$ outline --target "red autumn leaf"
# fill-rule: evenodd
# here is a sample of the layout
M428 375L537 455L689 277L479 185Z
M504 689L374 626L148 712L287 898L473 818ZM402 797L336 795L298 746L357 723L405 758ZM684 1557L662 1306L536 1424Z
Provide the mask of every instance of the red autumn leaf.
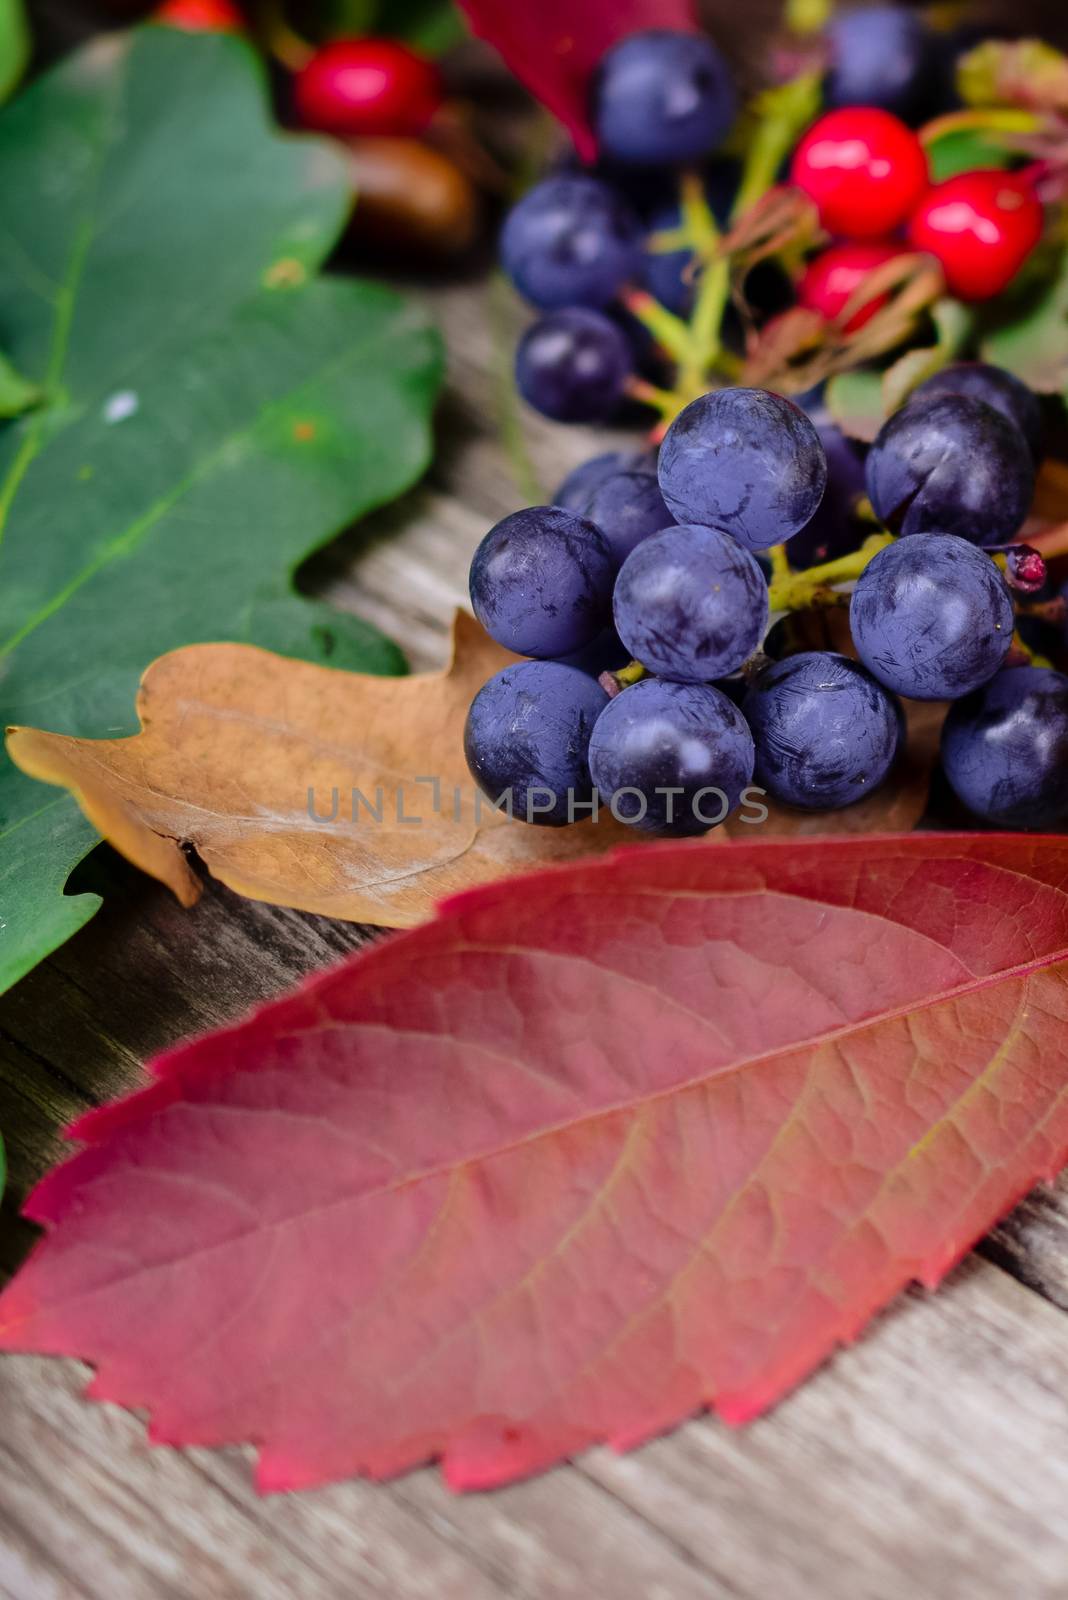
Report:
M588 93L591 74L606 50L628 34L652 28L696 31L693 0L459 0L474 32L494 46L520 81L567 127L584 162L596 159L597 150L588 115Z
M497 1485L603 1440L627 1448L707 1404L735 1423L754 1416L805 1375L912 1278L932 1285L1035 1180L1055 1174L1068 1151L1068 840L968 836L651 848L468 892L446 905L435 922L379 944L241 1023L161 1056L152 1087L84 1118L72 1132L86 1147L39 1185L28 1211L51 1232L0 1300L0 1346L78 1356L97 1364L93 1396L151 1411L153 1439L178 1444L257 1443L262 1488L294 1488L357 1473L385 1477L437 1455L455 1488Z

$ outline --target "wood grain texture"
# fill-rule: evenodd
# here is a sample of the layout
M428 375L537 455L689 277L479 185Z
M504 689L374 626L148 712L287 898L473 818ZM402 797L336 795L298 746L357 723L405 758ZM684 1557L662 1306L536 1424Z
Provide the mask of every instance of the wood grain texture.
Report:
M899 1600L914 1593L943 1600L1051 1600L1068 1586L1068 1187L1035 1194L935 1296L909 1295L795 1396L743 1433L702 1418L626 1458L596 1450L576 1465L489 1496L451 1497L429 1470L381 1487L356 1482L298 1496L257 1500L243 1454L150 1450L138 1418L78 1399L85 1375L74 1363L10 1357L0 1363L0 1595L10 1600L572 1600ZM191 913L116 859L100 853L83 868L84 884L107 896L93 924L0 1001L0 1124L8 1140L13 1182L0 1219L0 1272L12 1269L30 1241L14 1202L59 1151L58 1128L76 1112L136 1083L143 1058L189 1033L222 1023L369 937L368 930L242 901L212 884ZM319 556L304 574L307 586L377 623L403 641L416 668L443 662L450 611L463 600L469 554L492 521L530 498L503 443L501 361L523 313L498 291L457 287L432 297L449 339L452 381L440 421L442 448L427 483ZM605 438L523 417L523 431L537 475L548 489Z

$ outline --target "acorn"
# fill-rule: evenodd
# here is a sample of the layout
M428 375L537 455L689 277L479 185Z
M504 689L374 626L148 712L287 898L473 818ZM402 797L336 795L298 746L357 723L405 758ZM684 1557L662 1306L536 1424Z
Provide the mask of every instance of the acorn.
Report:
M418 139L399 137L366 137L347 143L356 198L349 236L356 245L371 247L377 254L414 261L444 262L462 256L476 240L480 218L480 200L473 182L447 155Z

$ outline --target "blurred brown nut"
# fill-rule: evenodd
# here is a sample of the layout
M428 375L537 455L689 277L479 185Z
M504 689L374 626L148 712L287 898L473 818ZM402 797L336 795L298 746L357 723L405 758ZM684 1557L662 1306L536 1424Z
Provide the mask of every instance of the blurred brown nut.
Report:
M446 156L417 139L394 137L370 137L351 142L349 148L356 203L350 232L356 244L368 244L378 251L417 259L431 257L441 260L462 255L474 243L479 223L479 197L471 180Z

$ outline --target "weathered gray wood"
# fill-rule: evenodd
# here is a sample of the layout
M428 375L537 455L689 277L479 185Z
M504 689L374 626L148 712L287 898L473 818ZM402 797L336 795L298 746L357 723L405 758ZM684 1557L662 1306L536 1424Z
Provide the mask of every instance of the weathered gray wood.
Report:
M985 1247L1002 1266L973 1257L937 1296L909 1296L772 1415L740 1434L703 1418L625 1458L597 1450L578 1464L489 1496L453 1498L430 1470L387 1486L352 1483L298 1496L258 1500L244 1453L150 1450L140 1419L78 1399L85 1374L72 1363L10 1357L0 1363L0 1594L18 1600L368 1600L768 1600L895 1600L913 1592L943 1600L1042 1600L1068 1591L1068 1238L1068 1189L1034 1195ZM106 893L105 909L89 928L0 1002L0 1123L9 1141L13 1180L0 1229L0 1272L14 1265L30 1234L13 1220L12 1202L60 1151L58 1127L74 1113L135 1083L144 1057L190 1032L229 1020L305 973L359 946L368 930L251 904L209 883L202 904L185 914L156 886L102 853L86 867L84 881ZM503 440L500 365L522 314L507 297L459 287L433 296L449 336L452 386L442 414L442 450L426 483L314 561L307 584L383 626L404 641L416 668L441 664L452 606L463 601L468 557L489 523L527 499ZM547 488L603 440L524 417L523 430L537 474Z
M1055 1184L1039 1188L1023 1202L1003 1224L994 1230L982 1247L983 1253L1004 1267L1021 1281L1042 1294L1063 1310L1068 1311L1068 1175L1063 1175Z
M1068 1343L1063 1314L990 1265L973 1257L935 1294L916 1291L880 1317L866 1335L766 1418L735 1434L707 1418L629 1458L594 1452L585 1468L667 1532L740 1595L891 1600L909 1594L955 1600L1014 1595L1059 1597L1068 1590L1068 1458L1062 1434L1068 1418Z

